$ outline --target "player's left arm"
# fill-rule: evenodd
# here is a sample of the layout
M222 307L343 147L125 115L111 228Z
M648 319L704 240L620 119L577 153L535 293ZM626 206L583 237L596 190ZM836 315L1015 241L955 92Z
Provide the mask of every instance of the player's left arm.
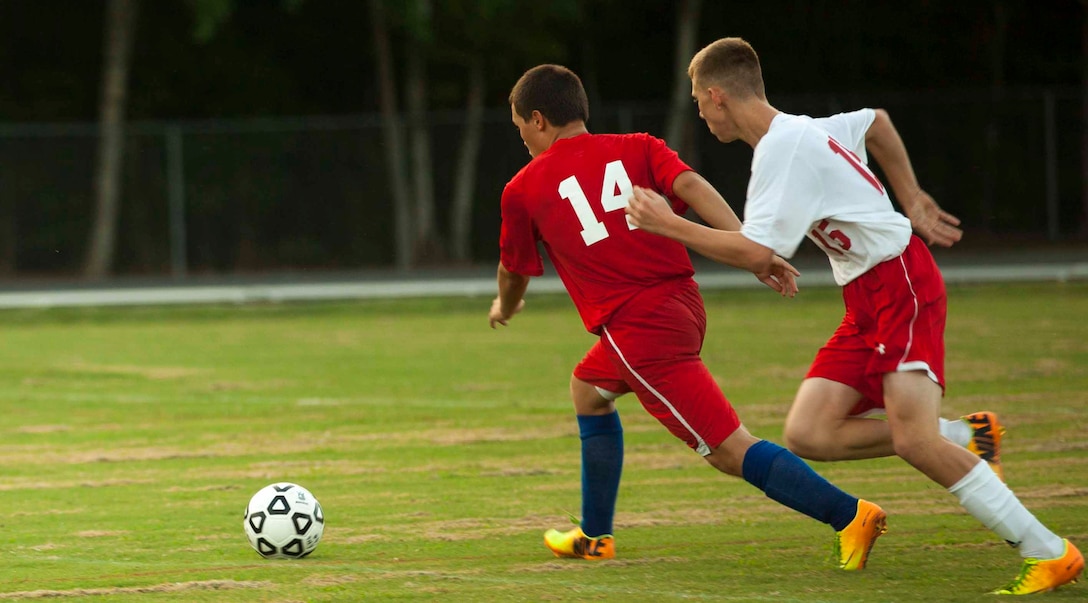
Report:
M949 247L961 239L962 231L959 227L960 219L942 210L933 198L920 187L904 144L889 115L884 109L875 109L875 118L865 135L866 150L877 162L883 171L896 198L910 220L915 231L930 244Z
M491 328L496 328L497 323L505 326L514 315L522 310L525 304L524 297L531 277L508 270L499 262L497 276L498 295L493 301L489 314L489 320Z
M745 237L739 230L731 231L716 229L690 221L673 213L667 199L651 189L636 186L626 211L634 225L648 232L668 237L715 261L752 272L763 282L782 295L792 297L797 293L795 277L800 273L769 248Z
M713 229L725 231L739 231L742 225L741 221L716 188L695 171L689 170L678 175L673 182L673 193L687 204ZM800 273L782 257L774 256L770 262L775 278L769 278L771 273L753 271L758 279L780 293L792 292L796 294L797 288L795 279Z

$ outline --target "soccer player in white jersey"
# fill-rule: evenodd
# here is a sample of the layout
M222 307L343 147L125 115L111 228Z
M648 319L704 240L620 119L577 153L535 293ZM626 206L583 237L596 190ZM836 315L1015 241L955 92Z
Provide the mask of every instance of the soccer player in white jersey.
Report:
M787 417L785 441L799 456L820 460L856 459L895 454L950 491L971 515L1018 549L1024 559L1020 575L996 594L1025 594L1046 591L1075 581L1085 563L1075 545L1053 533L1023 506L986 461L942 436L939 426L940 406L944 391L944 332L947 301L942 277L925 243L912 233L912 228L932 244L949 245L960 239L959 221L945 212L919 186L900 137L885 111L868 109L818 119L781 113L767 102L757 53L743 38L721 38L699 51L689 65L693 96L711 133L722 143L741 139L755 149L742 226L738 232L717 230L683 219L656 193L636 186L627 210L633 225L680 241L706 257L759 274L767 270L774 254L790 258L806 235L828 255L837 283L842 286L846 313L841 325L817 354ZM910 219L896 212L882 183L866 166L866 154L873 154ZM884 408L888 421L862 417L865 412Z

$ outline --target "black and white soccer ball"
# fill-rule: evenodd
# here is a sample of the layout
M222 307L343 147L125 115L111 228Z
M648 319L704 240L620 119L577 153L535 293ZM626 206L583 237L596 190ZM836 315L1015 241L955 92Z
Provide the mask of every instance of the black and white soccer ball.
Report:
M244 530L252 547L264 558L300 558L311 554L317 547L323 534L325 519L321 505L307 489L294 483L282 482L268 485L254 494L247 506L244 517Z

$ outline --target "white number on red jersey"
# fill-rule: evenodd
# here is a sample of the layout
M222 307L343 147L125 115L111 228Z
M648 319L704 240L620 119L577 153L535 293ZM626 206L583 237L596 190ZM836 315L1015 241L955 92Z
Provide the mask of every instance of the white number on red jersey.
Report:
M592 245L608 237L609 234L603 222L598 221L587 197L576 177L572 175L561 182L557 190L561 196L569 201L582 227L581 235L586 245ZM600 199L600 205L605 212L620 210L626 207L633 190L629 176L620 160L610 162L606 165ZM628 230L636 229L630 222L628 217Z

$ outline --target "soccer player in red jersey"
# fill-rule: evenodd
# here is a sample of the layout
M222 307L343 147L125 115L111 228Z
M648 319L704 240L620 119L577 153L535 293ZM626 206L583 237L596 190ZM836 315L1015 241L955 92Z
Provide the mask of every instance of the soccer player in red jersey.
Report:
M548 530L544 543L556 556L590 559L614 558L613 518L623 459L623 434L614 399L632 391L647 411L718 470L745 479L774 500L833 527L840 568L863 569L875 539L885 531L885 513L876 505L849 495L823 479L790 450L750 435L699 356L706 329L705 312L688 253L682 244L639 230L628 221L624 209L634 187L646 187L669 197L676 213L691 208L714 227L738 230L740 221L712 186L690 168L663 141L646 134L613 135L588 133L588 101L580 79L571 71L558 65L540 65L524 73L510 93L512 120L533 159L504 187L497 294L489 313L490 326L505 325L521 309L530 278L544 272L537 244L542 243L588 330L600 337L574 370L570 386L582 443L582 518L579 527L566 532ZM794 296L797 272L781 258L773 258L755 276L782 295Z
M944 391L944 331L946 319L946 294L943 279L927 247L911 228L934 244L949 246L960 239L959 220L943 211L919 185L902 141L885 111L868 109L816 119L783 113L768 103L756 50L740 38L723 38L698 51L689 66L693 97L709 130L721 143L742 140L754 148L744 223L738 232L724 232L677 218L657 191L636 187L627 211L638 227L676 239L704 255L733 266L758 272L779 261L779 254L790 258L806 235L825 251L843 295L846 312L840 326L817 354L786 419L785 436L790 449L809 459L838 460L897 455L954 495L967 512L1018 549L1024 560L1018 577L994 593L1020 595L1050 590L1074 581L1084 568L1084 558L1072 543L1056 535L1028 511L990 466L995 461L942 437L938 416ZM866 166L867 150L878 161L910 219L895 210L885 187ZM861 417L864 411L886 409L887 421Z

